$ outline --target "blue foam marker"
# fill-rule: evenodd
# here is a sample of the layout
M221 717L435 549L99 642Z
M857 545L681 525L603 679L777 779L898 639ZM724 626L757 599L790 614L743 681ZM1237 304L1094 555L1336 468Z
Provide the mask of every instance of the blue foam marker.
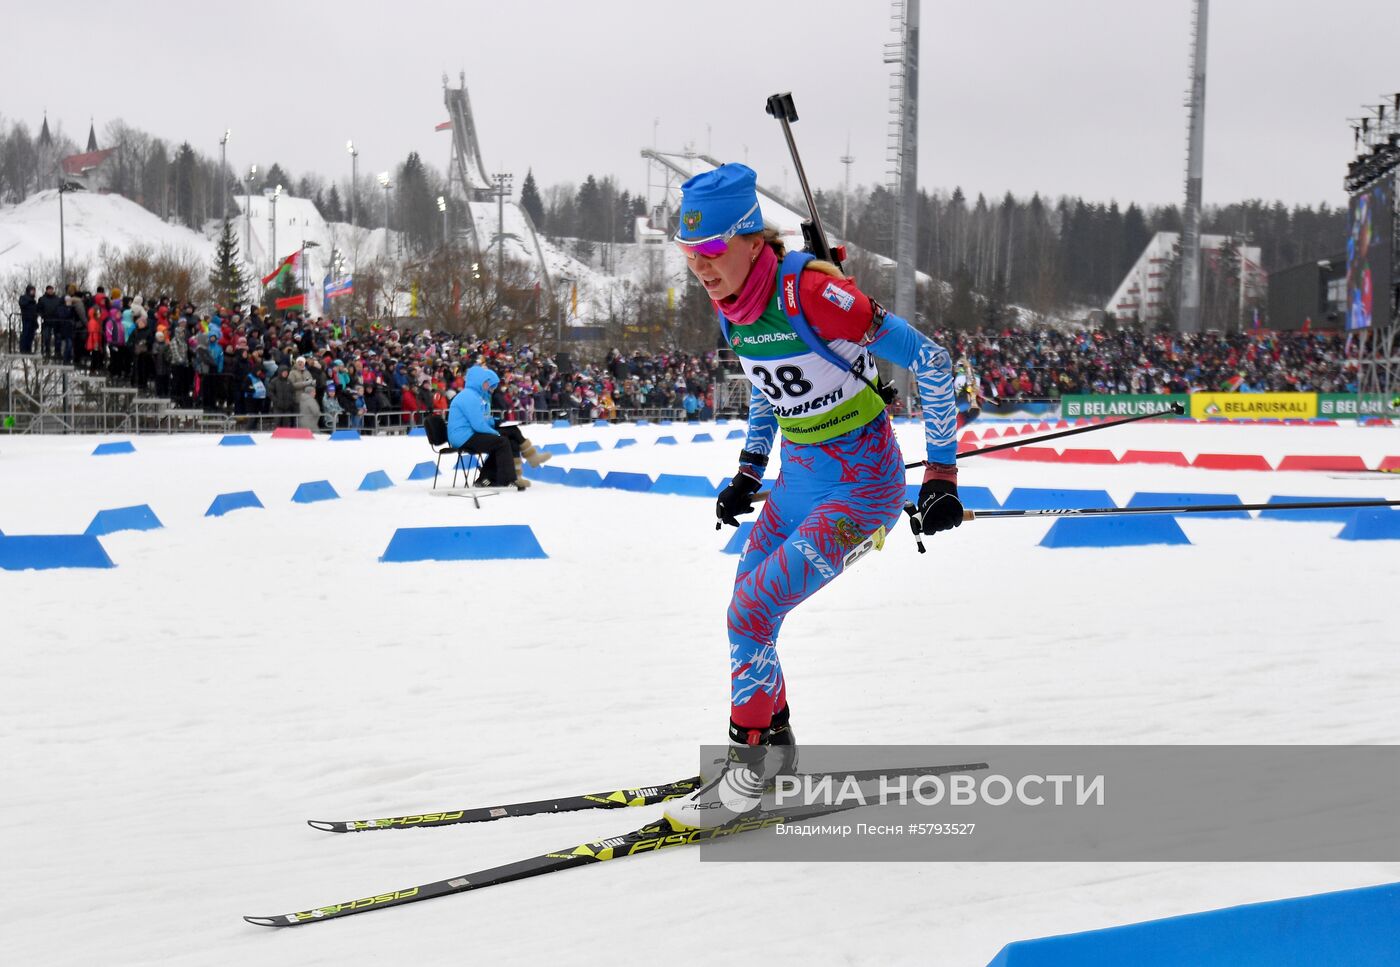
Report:
M528 525L499 525L498 526L397 528L379 561L384 562L449 561L519 559L543 559L548 557Z
M234 510L248 508L260 508L264 507L254 491L239 491L220 494L214 498L204 516L209 517L215 517L222 516Z
M741 522L737 530L733 533L721 553L737 555L741 554L751 531L754 526L752 522Z
M219 442L219 446L254 446L255 442L252 436L247 434L227 434L222 437Z
M726 436L726 439L744 439L747 435L745 430L734 429L729 431Z
M145 531L163 528L163 524L147 504L126 507L100 510L94 517L85 532L87 535L98 536L123 531Z
M1348 522L1357 511L1349 508L1331 508L1333 509L1277 510L1267 509L1259 512L1259 518L1279 519L1297 522ZM1281 506L1306 502L1360 502L1376 500L1381 498L1351 497L1315 497L1278 495L1270 497L1267 504Z
M608 473L603 479L602 486L606 488L617 489L634 492L649 492L652 486L652 480L647 474L616 471Z
M375 491L394 487L394 485L385 471L381 470L377 470L367 473L358 487L359 491Z
M687 496L713 497L716 492L714 485L709 479L700 476L669 474L662 474L658 476L651 489L651 493Z
M981 486L959 486L958 491L959 499L965 509L974 511L1000 509L1002 505L995 497L989 488ZM906 489L906 501L917 503L921 484L907 484Z
M96 536L86 534L82 535L36 535L0 536L0 570L42 570L64 568L110 568L115 566Z
M1002 505L1005 509L1028 510L1041 510L1067 507L1080 509L1094 507L1113 507L1117 506L1105 490L1024 488L1017 487L1013 489Z
M597 470L582 468L571 468L565 476L563 482L567 486L574 487L595 488L602 487L603 483L601 474Z
M129 441L117 441L98 444L92 452L92 455L109 455L135 452L135 446Z
M602 450L601 444L596 441L581 441L575 447L573 453L598 452Z
M704 432L694 434L691 441L692 443L713 442L713 437L710 433Z
M426 429L421 426L414 426L408 430L407 436L412 437L426 437Z
M1039 545L1049 548L1103 548L1168 544L1187 545L1191 543L1172 515L1142 515L1122 517L1101 516L1057 518Z
M338 499L339 495L327 480L323 480L304 482L298 486L292 498L293 502L305 504L315 502Z
M637 441L632 438L619 438L615 443L614 448L617 449L636 445Z
M552 423L552 428L569 428L571 425L569 421L565 419L555 419Z
M535 479L548 483L557 484L564 484L566 480L568 472L565 468L553 465L547 464L535 469Z
M640 426L644 426L649 425L649 421L646 419L639 419L635 421L635 425Z
M1400 962L1400 883L1246 905L1103 929L1008 943L988 967L1204 967L1281 967L1286 964L1313 967L1385 967Z
M655 445L677 445L677 440L674 436L667 435L656 438Z
M673 425L673 421L669 419L662 419L657 421L658 425L664 426L668 426Z
M1380 540L1400 540L1400 511L1383 508L1363 508L1352 513L1352 517L1338 535L1339 539L1357 541Z
M595 419L593 425L599 427L607 427L612 425L608 419Z
M1242 504L1241 498L1234 494L1211 493L1163 492L1136 492L1126 506L1130 508L1150 506L1200 506L1230 504L1238 505ZM1243 510L1225 510L1190 514L1194 518L1229 519L1250 519L1250 514Z
M361 439L360 432L356 429L337 429L330 434L329 440L334 441L357 441Z
M415 465L408 475L406 479L411 481L425 479L430 479L434 477L436 470L436 464L431 461L423 461Z
M537 449L557 455L564 455L571 452L569 445L564 443L549 443L538 447Z

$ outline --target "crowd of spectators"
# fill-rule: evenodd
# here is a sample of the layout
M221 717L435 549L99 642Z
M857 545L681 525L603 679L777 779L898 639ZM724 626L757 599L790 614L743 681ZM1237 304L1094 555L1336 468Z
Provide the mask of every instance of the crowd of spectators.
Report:
M136 387L140 393L171 399L173 405L235 415L271 415L279 422L316 428L363 427L369 418L418 424L429 411L445 414L472 364L487 364L501 375L491 407L506 419L632 419L645 416L703 419L713 415L713 384L720 374L719 350L703 354L609 350L599 361L573 363L574 353L555 357L505 339L492 339L353 320L308 319L295 312L273 318L254 305L245 311L206 311L159 296L152 301L99 287L93 294L71 290L67 296L21 297L21 349L106 374L112 382ZM71 318L87 318L85 338L76 340Z
M982 396L989 399L1049 399L1071 394L1148 394L1211 391L1262 392L1356 392L1357 370L1354 348L1344 334L1335 331L1275 332L1260 330L1231 333L1184 333L1128 327L1064 330L1047 327L1028 329L1009 327L994 331L934 333L930 334L977 375Z
M554 356L506 339L479 338L392 325L286 315L274 319L254 305L245 311L205 310L164 297L127 296L118 289L56 294L51 286L39 297L31 286L20 300L20 349L107 374L111 380L172 401L177 406L238 415L271 415L279 422L316 428L363 427L368 419L417 424L429 412L445 413L471 365L486 364L502 376L491 406L502 418L526 421L557 418L626 420L644 416L701 419L714 415L714 386L738 366L718 349L703 354L609 350L590 362L571 354ZM1078 393L1180 393L1205 390L1355 392L1356 360L1345 334L1329 331L1183 334L1130 327L1061 329L1045 327L931 333L977 381L986 400L1047 399Z

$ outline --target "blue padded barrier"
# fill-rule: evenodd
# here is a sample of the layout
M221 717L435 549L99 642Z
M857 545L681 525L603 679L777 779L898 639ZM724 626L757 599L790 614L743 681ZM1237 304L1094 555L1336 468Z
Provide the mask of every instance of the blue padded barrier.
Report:
M256 444L252 436L247 434L227 434L222 437L219 442L219 446L251 446Z
M338 499L339 495L327 480L323 480L304 482L298 486L292 498L292 502L303 503L308 503Z
M206 518L222 516L234 510L248 508L260 508L264 506L254 491L238 491L216 495L205 514Z
M1339 539L1356 541L1367 540L1400 540L1400 511L1383 508L1366 508L1354 512L1350 520L1337 536Z
M34 535L0 536L0 570L43 570L61 568L111 568L115 566L96 535Z
M601 452L602 448L601 444L596 441L581 441L575 447L573 453Z
M394 487L394 485L385 471L381 470L375 470L366 474L358 487L358 491L375 491Z
M1077 508L1102 507L1117 507L1106 491L1087 489L1065 489L1021 488L1014 488L1002 505L1005 509L1028 510L1042 510L1063 507Z
M356 429L337 429L330 434L329 440L334 441L357 441L361 439L360 432Z
M1142 515L1122 517L1100 516L1057 518L1039 545L1048 548L1083 547L1102 548L1165 544L1186 545L1191 544L1173 515Z
M1227 504L1242 504L1241 498L1236 494L1179 492L1136 492L1126 505L1128 508L1154 506L1201 506ZM1191 514L1192 518L1233 519L1250 519L1250 514L1243 510L1226 510Z
M712 497L717 493L712 481L704 477L688 475L664 474L658 476L651 489L651 493L687 496Z
M517 559L540 559L548 558L528 525L497 525L499 526L398 528L379 561L383 562L448 561Z
M143 531L159 529L164 526L147 503L133 506L101 510L97 512L86 530L85 534L97 536L128 530Z
M597 488L602 486L602 476L597 470L581 468L573 468L568 470L563 480L564 485L572 487Z
M425 479L430 479L434 477L436 470L436 466L434 462L430 461L424 461L415 465L408 475L406 479L411 481Z
M1007 944L988 967L1294 967L1386 967L1400 963L1400 883L1245 905L1090 931Z
M130 441L118 441L98 444L92 452L92 455L108 455L135 452L135 447Z
M602 483L602 487L635 492L650 492L653 482L647 474L614 471L607 474Z
M1279 519L1300 522L1348 522L1357 511L1347 508L1335 508L1331 509L1285 510L1264 510L1259 513L1259 518ZM1362 497L1315 497L1279 495L1270 497L1266 503L1273 505L1285 505L1304 502L1315 502L1334 501L1357 502L1381 499Z

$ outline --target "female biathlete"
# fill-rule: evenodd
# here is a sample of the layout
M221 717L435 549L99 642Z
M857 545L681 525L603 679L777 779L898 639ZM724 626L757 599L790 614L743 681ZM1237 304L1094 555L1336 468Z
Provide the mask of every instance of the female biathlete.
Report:
M747 436L736 475L718 496L716 514L720 521L738 527L737 516L751 513L777 430L783 435L781 470L741 555L728 614L731 676L730 752L712 779L665 811L672 824L712 828L755 808L773 777L795 767L796 751L776 641L784 617L873 546L879 546L905 506L905 465L877 385L875 357L903 366L915 373L923 416L928 465L913 516L916 533L933 533L958 526L964 517L956 486L954 380L949 354L902 319L883 310L832 265L803 252L786 254L775 232L764 230L753 171L742 164L727 164L684 182L677 242L719 313L722 330L752 384Z

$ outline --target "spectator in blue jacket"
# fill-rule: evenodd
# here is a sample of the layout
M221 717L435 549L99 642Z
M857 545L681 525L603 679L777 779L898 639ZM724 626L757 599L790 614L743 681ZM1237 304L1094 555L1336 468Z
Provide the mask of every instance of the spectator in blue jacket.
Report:
M514 486L519 490L527 489L529 482L519 476L519 463L522 456L536 467L550 458L551 454L542 454L526 439L516 425L497 427L490 411L491 395L501 381L492 369L478 365L470 368L466 374L465 387L453 397L448 416L448 439L453 446L487 456L482 465L481 483L490 486Z

